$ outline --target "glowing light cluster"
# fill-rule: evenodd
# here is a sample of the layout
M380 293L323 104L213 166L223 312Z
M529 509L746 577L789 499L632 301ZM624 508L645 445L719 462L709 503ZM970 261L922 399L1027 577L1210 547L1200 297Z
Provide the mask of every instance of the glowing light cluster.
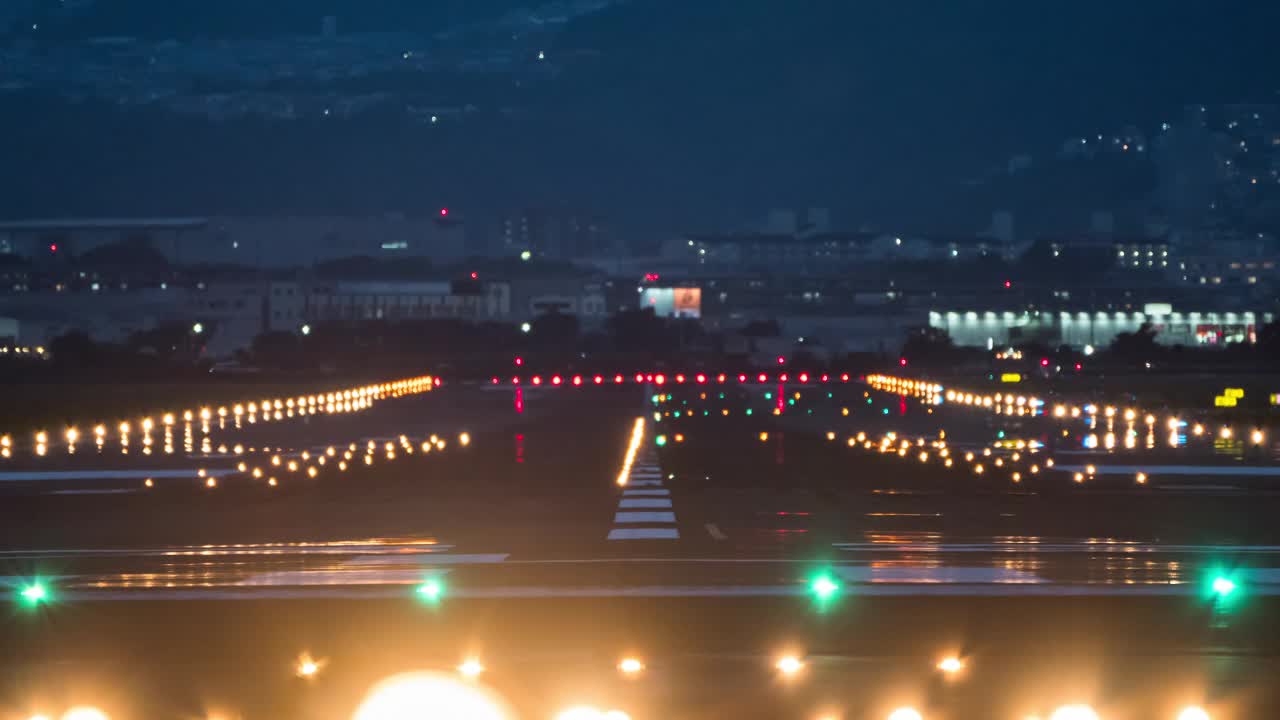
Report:
M629 480L630 475L635 458L643 441L645 430L645 418L637 417L634 422L627 450L624 456L624 460L616 481L618 486L625 486Z
M128 421L119 422L116 427L120 454L129 454L131 432L140 431L143 454L150 455L155 441L152 434L158 430L162 433L163 449L166 454L174 453L174 429L182 419L185 451L190 452L194 449L194 426L197 421L204 440L201 444L202 452L209 453L212 447L208 440L214 421L221 431L230 423L238 429L245 423L267 422L306 417L317 414L340 414L367 410L380 400L428 392L441 384L438 378L428 375L322 393L262 398L227 406L204 405L198 408L179 411L163 410L139 419L136 425ZM60 433L68 452L73 453L84 436L75 424ZM51 434L44 429L32 434L35 455L45 457L51 442ZM103 424L92 425L93 441L98 451L103 451L108 435L107 426ZM11 458L16 447L12 436L5 435L0 438L0 458Z

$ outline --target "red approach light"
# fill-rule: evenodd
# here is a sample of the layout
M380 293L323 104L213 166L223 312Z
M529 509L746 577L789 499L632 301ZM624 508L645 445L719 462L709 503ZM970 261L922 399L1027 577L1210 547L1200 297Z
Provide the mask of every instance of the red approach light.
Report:
M523 364L523 358L518 356L514 358L514 364L517 366L522 366Z
M645 378L643 374L639 373L638 372L635 376L635 380L636 384L644 382Z
M534 376L532 379L532 383L535 385L541 385L542 383L542 378L539 376Z
M809 377L807 373L802 373L799 375L799 379L801 383L807 383L809 379Z
M575 386L579 386L582 384L582 380L581 376L577 376L575 375L572 379L572 384Z
M767 375L763 373L761 373L758 377L758 381L759 383L763 383L767 382Z
M666 380L665 375L658 374L653 377L653 380L656 384L661 385L665 384Z
M705 384L706 380L706 376L700 373L696 375L695 379L698 384Z
M747 378L748 377L744 374L739 374L738 377L738 383L742 383L746 382Z
M842 373L840 377L842 383L843 382L848 382L850 376L846 373Z
M49 245L49 249L51 253L56 253L58 250L58 245L55 243L53 243Z
M777 364L782 366L785 362L785 358L782 356L778 356L777 359Z
M615 384L621 384L624 382L624 378L621 374L617 374L616 376L615 374L614 380Z
M899 361L900 366L901 366L905 367L908 363L907 359L905 357L901 357Z
M782 373L779 377L779 381L784 383L788 381L788 376L786 373Z
M551 380L552 384L558 386L562 383L562 379L559 375L555 375Z
M439 212L440 217L446 217L449 215L449 211L447 207L442 207Z
M1075 366L1075 370L1077 371L1081 371L1082 369L1082 364L1080 363L1076 363Z
M726 375L722 373L717 376L717 382L723 384L726 380Z
M1012 284L1011 281L1007 280L1004 283L1004 287L1007 289L1011 288Z
M829 377L826 373L821 376L821 382L825 383L829 382Z
M1039 364L1043 367L1047 367L1049 364L1049 359L1047 358L1042 358Z
M511 379L511 383L514 385L519 385L520 383L520 377L518 376L513 376Z
M593 380L595 384L599 385L603 383L603 377L599 375L595 375L597 376L594 376Z
M676 377L676 382L682 384L684 383L686 378L683 374L677 374Z
M470 279L474 280L478 279L478 274L475 270L470 273Z
M492 384L499 384L500 380L497 376L493 376L491 380Z

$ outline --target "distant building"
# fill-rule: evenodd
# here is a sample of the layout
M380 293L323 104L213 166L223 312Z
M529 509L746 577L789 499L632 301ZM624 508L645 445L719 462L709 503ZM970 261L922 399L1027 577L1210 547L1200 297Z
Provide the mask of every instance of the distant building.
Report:
M511 312L509 285L501 282L480 284L473 291L456 288L448 281L403 282L389 281L338 281L318 283L308 289L303 313L308 322L338 321L353 322L372 320L455 319L474 321L493 321L507 319Z
M499 227L500 241L497 255L507 257L529 257L566 261L596 257L613 253L614 247L604 228L601 219L587 214L540 208L531 208L503 216Z
M1270 312L1177 312L1168 303L1147 303L1141 312L1067 311L930 311L929 326L947 331L957 346L994 348L1036 342L1052 347L1064 345L1079 349L1089 346L1100 348L1111 344L1120 333L1133 333L1145 323L1150 323L1157 332L1156 342L1166 345L1221 347L1231 343L1255 343L1260 326L1275 320Z

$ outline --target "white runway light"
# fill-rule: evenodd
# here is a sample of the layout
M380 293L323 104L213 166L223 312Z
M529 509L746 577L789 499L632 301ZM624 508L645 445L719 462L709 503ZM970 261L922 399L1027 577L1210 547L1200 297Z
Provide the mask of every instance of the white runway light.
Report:
M353 716L351 720L508 720L515 715L499 695L475 683L459 681L456 677L432 672L417 672L394 676L383 681L370 690Z

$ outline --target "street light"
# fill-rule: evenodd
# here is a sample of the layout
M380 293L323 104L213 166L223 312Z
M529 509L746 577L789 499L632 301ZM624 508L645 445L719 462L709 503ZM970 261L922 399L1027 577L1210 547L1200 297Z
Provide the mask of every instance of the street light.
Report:
M198 335L204 333L204 328L203 323L197 322L192 325L192 332Z
M307 336L311 334L311 326L308 324L303 324L300 329L300 331L303 336Z
M532 328L531 324L528 322L523 322L520 326L521 332L526 334L530 332Z

